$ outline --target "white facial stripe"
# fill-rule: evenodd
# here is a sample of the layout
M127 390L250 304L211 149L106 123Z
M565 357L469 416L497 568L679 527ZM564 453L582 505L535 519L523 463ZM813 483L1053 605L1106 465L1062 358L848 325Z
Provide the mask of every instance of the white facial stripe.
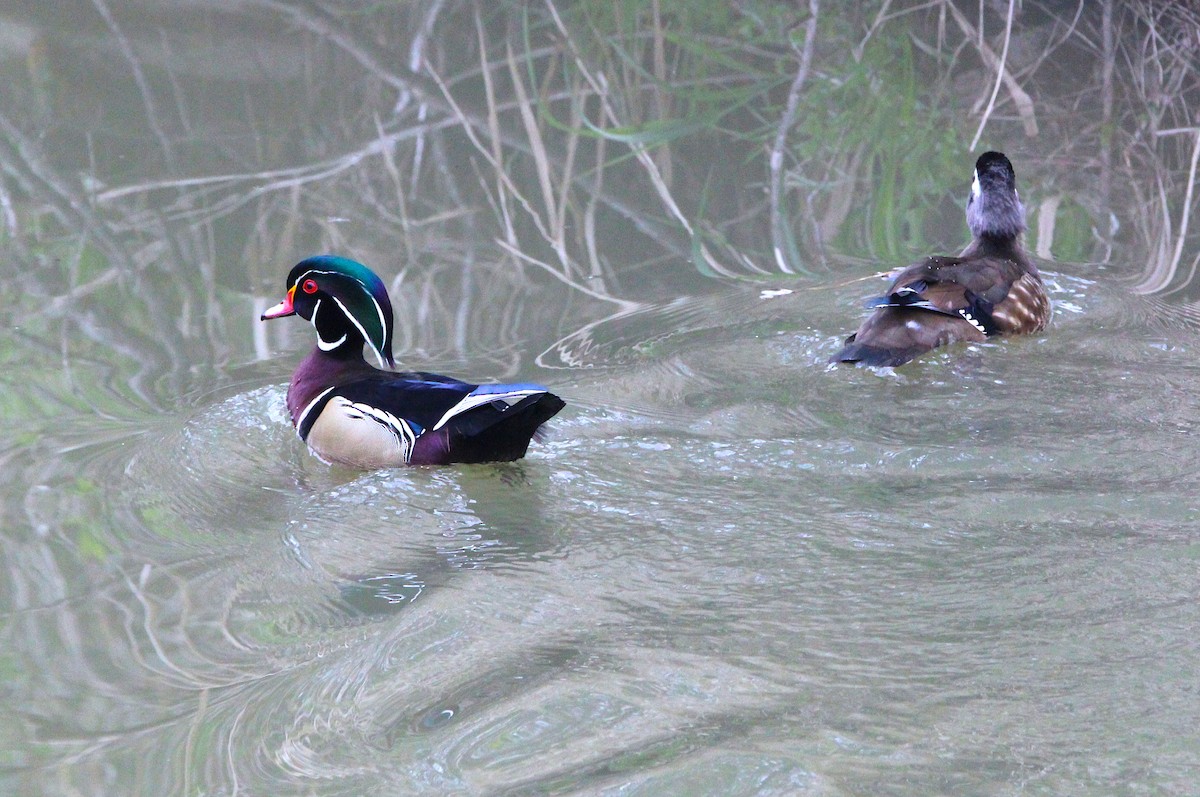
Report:
M376 299L364 283L364 290L370 298L376 310L380 328L386 336L388 327L384 314L383 308ZM375 350L380 362L385 365L383 358L382 352Z
M345 335L335 341L328 341L323 338L317 325L317 319L322 300L317 300L314 306L311 321L318 334L318 347L324 351L332 351L341 345L347 340L347 336Z
M981 188L977 170L973 173L974 175L971 190L972 197L977 199L980 196Z
M347 336L345 335L333 342L328 342L318 336L318 346L324 351L333 351L341 345L347 340Z
M355 327L379 360L380 364L386 366L382 351L378 348L367 333L365 329L354 316L336 296L334 299L343 313L351 322ZM383 323L383 316L382 309L372 296L371 300L376 309L381 322L381 329L386 331L386 327ZM345 335L341 340L345 341Z
M333 297L335 302L344 314L358 330L363 339L371 343L365 330L353 315L337 297Z
M387 343L386 338L388 326L384 314L383 308L376 299L364 283L364 290L367 294L376 310L380 328L385 336L384 343ZM381 366L387 367L383 352L370 342L369 338L364 334L364 339L368 340L368 343L379 361Z
M373 343L363 327L338 299L334 297L335 301L345 316L350 319L374 353L381 365L387 366L382 353ZM361 285L364 291L374 305L381 328L386 334L387 326L382 306L376 300L365 283L352 277ZM302 284L304 280L313 275L321 275L348 276L340 272L325 270L309 269L297 281L297 285ZM326 348L325 343L319 340L319 344L323 350L331 350L345 342L347 336L343 336L340 340ZM314 306L313 321L315 327L316 309L321 304L319 299L315 308Z

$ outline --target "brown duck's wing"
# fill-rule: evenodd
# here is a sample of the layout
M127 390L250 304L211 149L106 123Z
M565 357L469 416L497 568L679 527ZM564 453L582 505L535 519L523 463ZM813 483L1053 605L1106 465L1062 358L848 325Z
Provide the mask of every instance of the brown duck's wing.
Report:
M844 362L862 362L873 365L899 365L937 347L957 341L982 341L993 335L1034 332L1044 328L1049 321L1050 305L1041 282L1032 266L1008 258L996 257L930 257L901 271L886 295L868 303L875 311L833 359Z
M930 257L903 270L897 277L887 295L870 303L874 307L910 307L960 317L986 335L1034 331L1044 327L1049 315L1049 304L1039 279L1029 266L1009 258L989 257L957 258L953 257Z
M963 286L968 309L989 328L988 334L1025 334L1043 330L1049 322L1051 313L1050 301L1036 268L1028 261L996 257L966 259L939 270L957 285Z

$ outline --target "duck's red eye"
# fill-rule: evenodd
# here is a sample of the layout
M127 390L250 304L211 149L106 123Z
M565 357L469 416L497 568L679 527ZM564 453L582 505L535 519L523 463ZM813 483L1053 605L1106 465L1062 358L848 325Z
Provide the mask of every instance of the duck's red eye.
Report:
M304 281L301 286L303 292L310 294L315 293L318 289L318 285L314 279L309 278Z

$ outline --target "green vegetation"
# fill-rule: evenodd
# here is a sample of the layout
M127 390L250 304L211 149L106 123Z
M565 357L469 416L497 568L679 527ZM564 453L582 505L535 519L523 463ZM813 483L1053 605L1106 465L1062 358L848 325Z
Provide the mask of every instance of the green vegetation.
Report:
M721 280L799 277L838 281L895 266L931 249L950 250L965 242L961 211L974 152L996 147L1012 154L1034 229L1054 236L1042 250L1069 260L1105 260L1116 245L1133 247L1132 262L1149 262L1141 290L1175 286L1195 269L1198 137L1190 109L1200 105L1200 69L1193 54L1200 16L1190 5L1154 0L1105 1L1061 8L919 0L845 4L676 0L478 4L456 0L433 4L379 3L350 10L318 3L279 12L288 28L312 37L303 63L288 71L283 52L272 62L278 71L233 103L206 105L220 132L207 137L167 101L184 81L191 96L226 97L225 76L188 75L186 62L139 62L141 84L123 73L113 78L115 96L72 97L74 62L42 45L6 98L44 108L45 127L0 107L0 161L7 163L0 209L16 268L34 285L10 311L55 349L55 328L82 314L66 339L76 356L97 348L139 353L122 378L144 402L204 378L190 364L245 361L251 354L239 319L247 304L217 287L273 297L286 265L315 250L348 250L400 282L398 341L428 349L464 337L465 324L497 344L496 362L506 362L507 322L492 311L551 288L592 309L702 291ZM530 311L549 329L561 323L550 302ZM489 284L489 309L472 304L480 280ZM1034 209L1055 213L1052 224L1039 224Z

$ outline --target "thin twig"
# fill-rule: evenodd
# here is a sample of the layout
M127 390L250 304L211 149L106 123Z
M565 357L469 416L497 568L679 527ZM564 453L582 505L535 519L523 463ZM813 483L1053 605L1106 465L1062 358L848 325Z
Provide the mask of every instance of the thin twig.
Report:
M545 210L546 228L550 234L548 241L564 265L568 260L560 228L556 229L555 223L558 217L550 163L543 138L532 109L532 105L516 63L510 42L506 40L506 56L514 91L517 96L520 115L530 146Z
M881 26L885 22L933 7L942 7L943 14L945 0L930 0L924 3L904 8L898 11L889 13L892 0L885 0L876 15L874 20L861 41L851 49L852 56L856 62L861 62L867 44ZM941 29L941 24L939 24L939 34ZM943 38L939 35L939 42Z
M496 96L492 73L488 66L487 43L479 8L477 5L474 10L485 94L488 128L491 141L491 154L490 161L493 165L503 163L503 153ZM511 214L508 207L508 193L503 186L503 180L506 175L498 168L496 178L496 203L506 240L513 245L517 245L517 238Z
M1102 32L1103 60L1101 71L1102 126L1100 137L1100 197L1106 212L1111 206L1112 146L1113 132L1111 128L1114 98L1113 75L1115 60L1113 25L1113 0L1103 0L1102 17Z
M652 85L652 93L658 118L663 121L669 117L670 96L662 89L667 80L667 74L664 41L665 40L660 3L660 0L652 0L651 4L654 81ZM673 163L670 144L665 142L655 150L656 160L665 183L669 188L673 183Z
M129 41L112 15L104 0L91 0L116 40L118 45L129 64L135 82L141 94L148 122L161 147L168 166L173 170L177 167L172 142L160 125L153 95L140 63Z
M475 133L474 129L440 77L434 69L428 72L443 92L444 98L461 120L461 126L471 142L493 168L499 181L524 209L535 226L545 240L552 241L552 237L543 224L543 220L529 201L513 182L502 162L495 157L490 149L484 146Z

